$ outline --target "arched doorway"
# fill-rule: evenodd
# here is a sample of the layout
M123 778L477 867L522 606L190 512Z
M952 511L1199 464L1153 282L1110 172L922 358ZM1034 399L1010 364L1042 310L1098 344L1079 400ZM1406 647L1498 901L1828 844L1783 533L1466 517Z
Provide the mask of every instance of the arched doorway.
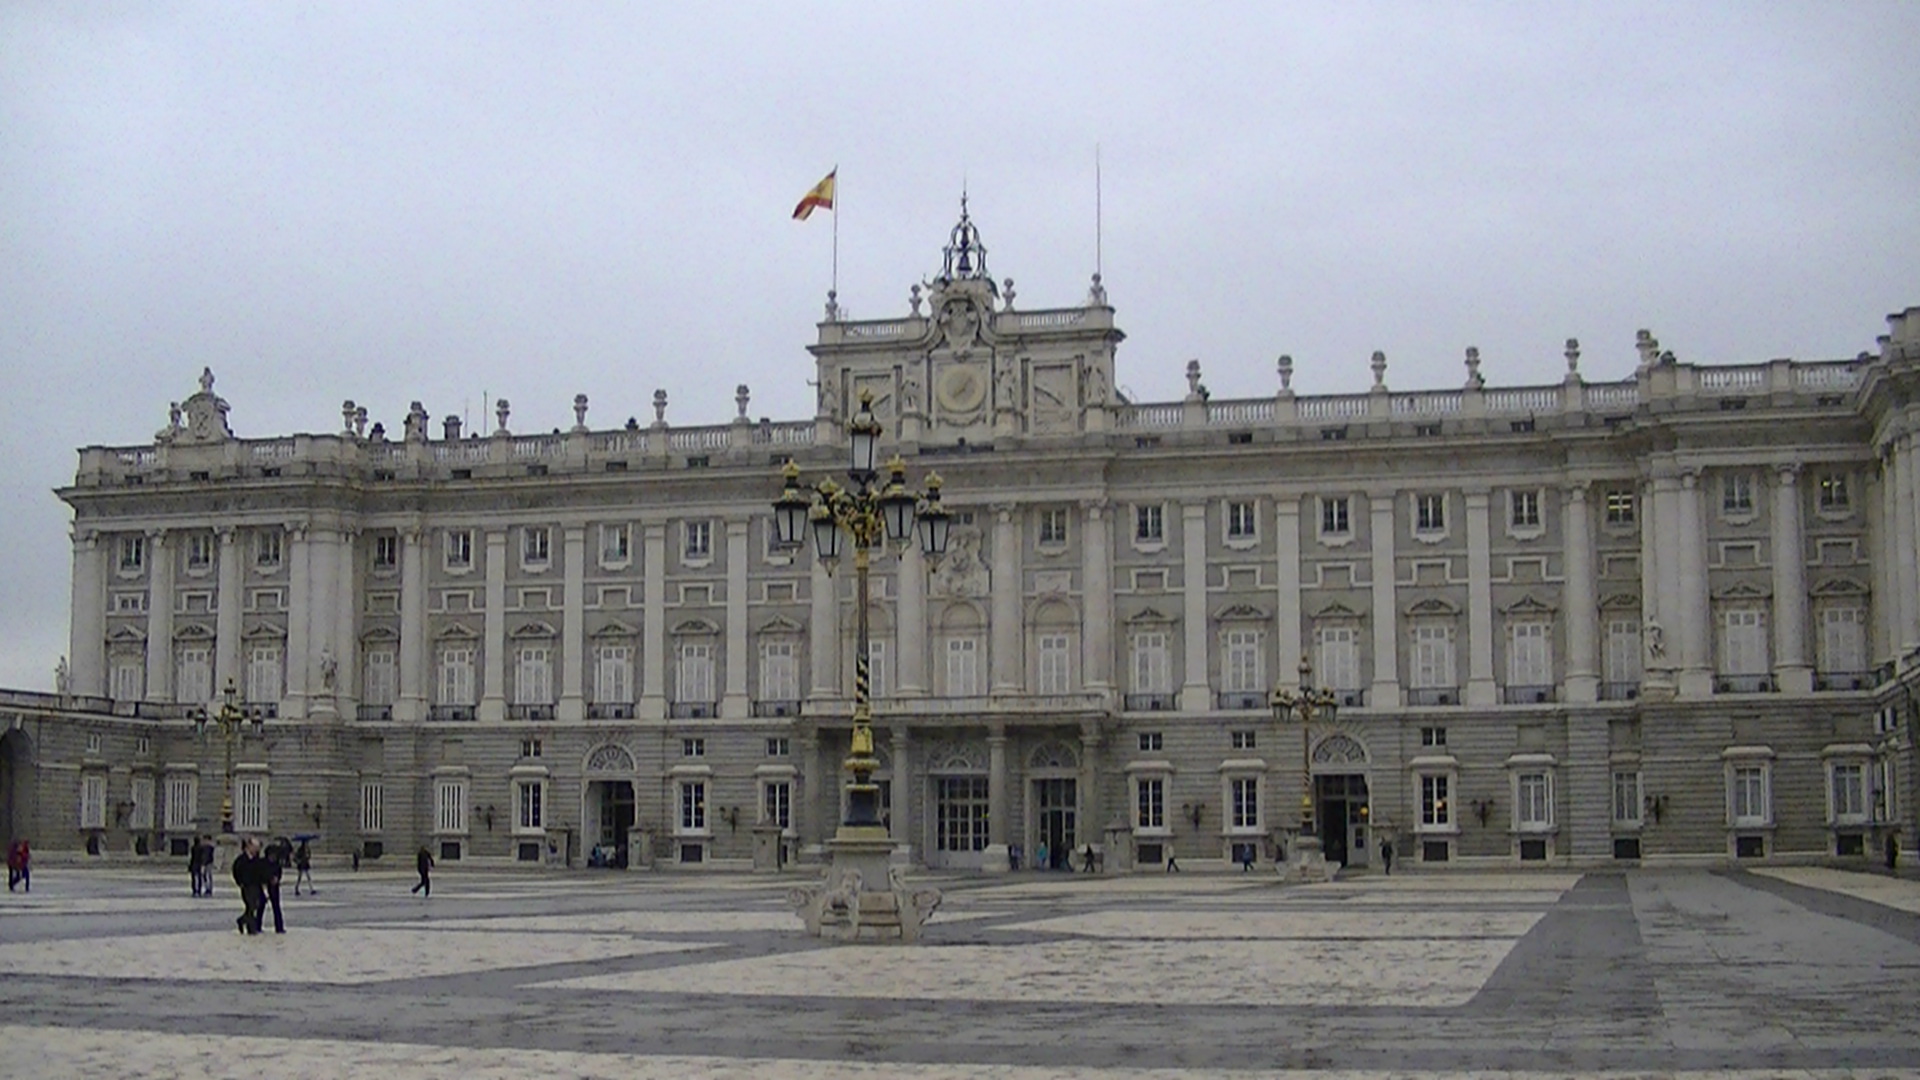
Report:
M622 746L609 743L596 747L588 753L584 765L585 784L582 812L585 852L589 865L624 868L637 857L643 861L648 853L631 851L629 846L636 815L635 761L631 753Z
M1078 803L1078 759L1073 749L1061 741L1042 743L1032 751L1027 762L1028 796L1027 851L1031 853L1028 865L1036 869L1062 869L1068 867L1068 855L1078 847L1077 817ZM1044 847L1045 859L1040 858Z
M1370 801L1367 779L1368 756L1365 747L1354 737L1344 733L1333 733L1320 740L1313 749L1311 765L1314 781L1315 815L1326 861L1346 866L1365 866L1370 864Z
M34 820L35 788L34 756L31 738L24 730L13 728L0 733L0 848L9 847L15 839L26 839L31 842L42 839L28 835Z

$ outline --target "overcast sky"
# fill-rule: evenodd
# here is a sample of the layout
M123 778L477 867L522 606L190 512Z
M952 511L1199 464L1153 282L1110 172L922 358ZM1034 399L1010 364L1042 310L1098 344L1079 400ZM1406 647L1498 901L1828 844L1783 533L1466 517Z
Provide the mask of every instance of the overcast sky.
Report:
M840 167L840 299L856 318L904 315L908 286L933 272L965 184L997 278L1012 277L1023 308L1079 304L1095 264L1095 146L1104 162L1104 275L1126 340L1116 381L1141 401L1179 397L1185 360L1199 358L1215 398L1271 394L1278 354L1294 355L1299 390L1362 390L1371 351L1385 350L1393 387L1460 385L1462 349L1478 345L1490 383L1558 381L1564 338L1580 337L1588 379L1627 377L1639 326L1687 362L1849 357L1873 346L1887 313L1920 302L1920 83L1911 67L1920 3L1200 5L1065 5L356 4L16 3L0 5L0 381L10 402L0 483L0 686L47 688L66 644L70 515L49 490L72 479L78 445L146 443L208 365L243 437L335 429L346 397L396 431L409 401L478 417L482 392L511 399L518 431L571 424L571 396L589 393L595 427L617 426L665 388L674 423L724 422L736 382L751 384L754 416L809 415L808 353L829 281L831 218L788 219L797 199L832 166Z

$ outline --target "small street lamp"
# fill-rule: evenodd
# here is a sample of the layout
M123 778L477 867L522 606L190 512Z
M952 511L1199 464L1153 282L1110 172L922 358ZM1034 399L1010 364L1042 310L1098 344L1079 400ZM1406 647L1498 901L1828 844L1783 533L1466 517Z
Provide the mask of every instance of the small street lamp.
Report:
M817 557L831 569L841 554L843 537L851 538L856 579L856 651L852 729L849 755L844 764L853 777L847 785L847 808L843 829L880 829L879 788L871 779L877 768L871 722L868 615L870 552L889 543L903 545L912 541L917 530L922 552L935 558L946 552L952 519L941 503L939 475L928 473L925 493L915 493L906 487L906 463L896 454L886 465L887 481L881 486L875 460L883 427L871 412L872 392L861 392L859 412L849 421L849 487L828 479L803 487L798 466L789 459L783 469L784 489L773 505L777 544L791 550L810 534Z
M233 793L235 769L234 764L235 748L244 728L250 728L256 736L264 731L263 716L257 712L250 716L236 704L237 690L233 679L229 678L222 692L222 701L216 713L210 717L204 706L195 710L192 717L197 737L205 738L210 722L218 727L224 739L224 786L220 817L222 834L232 834L234 830L234 814Z
M1330 721L1338 710L1339 698L1331 689L1313 687L1311 661L1304 656L1299 666L1299 686L1297 690L1281 687L1271 691L1270 702L1276 724L1283 724L1290 718L1297 718L1302 728L1302 792L1300 834L1294 845L1294 873L1303 877L1317 877L1326 874L1321 842L1314 829L1313 777L1311 767L1311 726L1321 715Z

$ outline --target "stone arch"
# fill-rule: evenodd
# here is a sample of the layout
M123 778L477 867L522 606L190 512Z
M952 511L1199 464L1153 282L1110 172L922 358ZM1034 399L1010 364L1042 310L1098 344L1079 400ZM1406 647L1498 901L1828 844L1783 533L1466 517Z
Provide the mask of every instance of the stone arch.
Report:
M1342 733L1335 733L1322 738L1313 748L1312 759L1313 765L1346 766L1364 766L1369 762L1366 748L1355 737Z
M1077 770L1078 766L1077 756L1071 747L1063 742L1055 740L1042 743L1033 748L1028 757L1028 770Z
M9 847L15 839L38 840L28 834L34 817L36 786L33 741L25 730L13 726L0 734L0 848Z
M927 757L927 770L929 774L983 773L987 772L984 748L976 745L956 742L943 742L930 745Z
M584 758L584 773L591 775L611 775L627 777L636 772L635 759L629 750L619 744L607 743L592 748Z

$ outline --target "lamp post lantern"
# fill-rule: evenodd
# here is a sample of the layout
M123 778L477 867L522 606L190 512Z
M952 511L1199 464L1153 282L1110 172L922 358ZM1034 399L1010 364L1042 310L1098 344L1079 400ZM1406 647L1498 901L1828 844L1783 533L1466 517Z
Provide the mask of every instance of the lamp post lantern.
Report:
M812 933L849 940L911 939L939 899L930 889L907 896L890 883L886 860L893 847L880 815L879 786L871 779L879 764L874 754L870 685L869 571L873 550L919 540L923 553L934 558L946 552L951 517L941 504L941 481L936 473L926 476L924 494L907 489L905 463L897 454L886 463L884 484L876 465L879 441L884 429L871 411L872 393L863 391L858 412L849 422L848 486L829 479L803 486L798 466L789 459L783 469L784 489L773 505L777 544L792 549L809 534L817 557L831 571L839 559L844 541L851 541L856 584L854 696L849 752L843 764L851 778L846 784L846 810L830 848L835 853L827 887L795 898ZM886 894L899 923L890 931L862 933L863 917L870 932L892 923L875 923L859 901L862 894ZM909 911L924 893L930 898L917 919ZM889 905L872 905L878 913Z
M1290 718L1297 718L1301 726L1302 748L1301 770L1303 784L1301 800L1300 831L1295 841L1287 873L1290 878L1301 880L1327 880L1331 878L1331 869L1325 862L1321 841L1315 831L1315 814L1311 760L1311 727L1320 716L1330 719L1337 713L1339 698L1331 689L1313 687L1311 661L1303 656L1299 669L1299 689L1276 688L1269 697L1276 724L1283 724Z
M257 713L250 718L236 703L237 691L234 681L229 677L222 692L222 700L216 712L210 715L203 706L192 715L196 734L204 738L210 723L218 727L224 741L224 782L220 818L222 835L231 835L234 831L234 760L236 744L242 734L243 728L250 727L256 735L264 730L263 718Z

